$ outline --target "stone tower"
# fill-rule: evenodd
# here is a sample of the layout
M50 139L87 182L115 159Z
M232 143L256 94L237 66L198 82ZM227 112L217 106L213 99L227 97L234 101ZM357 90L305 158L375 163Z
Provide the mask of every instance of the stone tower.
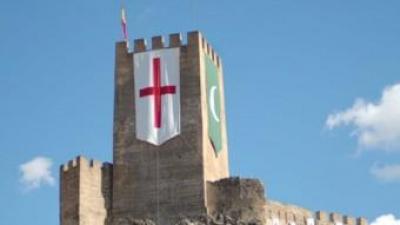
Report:
M315 212L299 207L266 200L263 186L259 180L229 177L228 154L224 97L223 73L221 59L202 35L198 32L189 32L185 44L180 34L171 34L167 45L161 36L152 37L150 47L144 39L135 40L133 52L128 52L125 42L116 43L115 76L114 125L113 136L113 163L102 163L79 156L60 167L60 225L68 225L220 225L224 224L263 225L368 225L364 218L356 218L335 213ZM143 115L150 118L151 112L155 123L151 125L153 130L161 131L160 121L166 119L179 125L177 132L160 142L149 141L138 134L149 126L141 127ZM166 85L160 79L162 70L169 71L161 66L161 52L174 52L175 60L166 62L168 68L175 62L174 71L179 80L175 85ZM150 73L138 73L143 55L152 56L153 65L147 64L143 68L153 71L152 83L146 83L147 88L137 88L138 76L144 76L148 78ZM171 99L180 103L173 113L179 112L179 121L174 117L160 117L166 111L156 111L162 106L161 101L172 102ZM152 110L144 114L138 113L138 97L151 96L154 103ZM162 97L163 93L169 96Z
M207 126L206 61L207 59L213 63L217 69L220 76L221 91L223 88L221 60L199 32L189 32L186 44L182 44L181 34L173 34L169 36L169 44L164 43L163 37L159 36L151 38L151 47L142 39L135 40L133 53L127 52L125 43L118 43L116 47L114 130L114 144L113 155L114 173L112 211L114 220L118 218L130 216L137 218L150 218L156 221L164 221L178 212L187 216L205 215L207 211L207 182L229 177L228 156L223 95L221 93L221 117L222 149L217 154L210 141ZM159 50L165 48L178 48L180 53L180 86L181 108L181 134L159 146L154 145L137 139L135 132L135 91L140 91L134 89L134 55L142 52Z
M113 159L113 163L102 164L92 160L87 160L80 156L61 167L60 218L62 225L127 225L136 220L151 220L160 225L172 225L181 218L205 218L219 213L230 214L237 217L260 218L264 216L264 190L258 180L229 178L228 156L222 63L221 59L202 35L196 31L187 33L185 44L180 34L169 34L169 43L164 43L164 37L158 36L151 38L151 46L147 46L144 39L135 40L133 52L128 52L125 42L116 43ZM180 134L159 145L150 143L137 138L137 125L138 121L135 95L141 90L135 90L135 74L137 65L136 58L139 54L156 52L171 49L179 53L179 75L180 83L176 91L180 92ZM257 213L246 213L245 208L255 208ZM246 196L241 192L246 191Z

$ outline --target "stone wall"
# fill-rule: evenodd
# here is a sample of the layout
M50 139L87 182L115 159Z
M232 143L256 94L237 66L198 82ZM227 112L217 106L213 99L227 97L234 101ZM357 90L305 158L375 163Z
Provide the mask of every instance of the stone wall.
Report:
M70 161L67 165L61 165L60 174L60 221L62 225L105 225L111 207L112 171L112 165L107 163L103 163L91 160L88 160L80 156Z
M207 207L211 216L216 217L220 215L226 216L231 218L235 221L240 221L244 223L265 224L265 205L266 203L264 189L260 181L256 179L241 179L237 177L233 177L224 179L213 182L208 182L208 191L207 195L208 203Z
M267 224L269 225L273 225L273 220L274 220L278 219L280 225L285 225L290 223L293 222L298 225L305 225L308 218L313 218L314 216L313 212L311 211L297 206L286 204L281 203L273 201L267 201L267 203L265 206L266 215L267 219Z

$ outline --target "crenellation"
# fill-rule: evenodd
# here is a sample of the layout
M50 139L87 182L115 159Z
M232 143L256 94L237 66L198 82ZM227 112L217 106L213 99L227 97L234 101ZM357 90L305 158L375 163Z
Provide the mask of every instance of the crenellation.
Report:
M216 56L215 58L216 54L214 51L215 50L211 48L211 54L210 54L212 61L213 59L214 64L217 64L215 63L216 61Z
M355 225L355 219L356 218L345 215L343 218L343 223L347 225Z
M134 42L134 53L144 52L150 50L155 50L159 49L168 48L180 47L184 46L182 35L181 33L173 33L168 35L169 40L169 44L167 45L165 44L165 40L164 36L158 35L160 36L155 36L151 37L151 49L148 48L146 39L140 38L142 39L135 39ZM200 32L197 31L187 32L187 46L191 45L193 46L197 45L196 39L201 38L201 43L206 43L206 40L202 37ZM212 49L210 45L209 47L209 51L205 52L211 56ZM217 59L215 59L215 62L217 62ZM215 57L217 57L216 54Z
M103 167L103 163L99 161L91 159L90 158L90 162L89 164L90 168L99 169L101 169Z
M169 47L173 48L174 47L178 47L182 46L182 37L181 33L173 33L175 34L170 34L169 37Z
M221 62L221 58L218 56L216 57L217 67L220 68L222 63Z
M202 36L201 39L201 48L203 49L204 53L208 55L209 53L210 47L211 47L210 45L204 36Z
M208 55L213 62L217 67L218 68L220 68L222 63L221 64L221 60L217 53L213 48L210 43L208 43L206 39L203 36L201 39L201 46L205 54Z
M62 171L66 172L74 168L80 167L82 165L88 165L89 161L82 156L78 156L68 161L68 163L61 165L62 169Z
M321 211L317 211L316 214L316 219L322 221L328 221L328 217L326 212Z
M145 39L135 39L134 42L134 53L143 52L147 50L147 46L146 41Z
M330 221L334 223L342 223L343 221L342 215L341 215L337 213L330 213Z
M60 166L60 171L64 172L74 171L82 169L90 169L99 171L100 169L111 170L113 166L111 163L105 162L104 163L100 161L92 159L88 159L82 156L78 156L73 159L68 161L69 162L61 165Z
M83 156L80 155L76 157L75 160L77 162L77 166L80 167L88 167L90 163L90 160L87 159Z
M354 218L349 216L343 216L338 213L329 213L322 211L313 212L307 209L292 205L285 204L269 200L266 204L265 213L265 217L270 219L270 223L272 218L279 220L279 225L285 225L294 223L296 225L359 225L361 224L356 224ZM363 225L368 225L367 221L362 221Z
M62 164L60 167L60 171L63 172L64 172L68 171L69 167L68 168L68 164Z
M102 165L102 169L106 170L107 171L111 171L113 168L113 164L108 162L104 162Z
M213 61L214 63L217 67L218 69L220 67L218 57L219 59L219 57L216 51L213 49Z
M164 40L163 36L154 36L154 38L153 36L151 40L152 42L152 49L155 50L164 48Z
M357 219L357 225L368 225L368 222L366 218L360 217L358 218Z
M70 169L76 167L78 164L76 158L73 159L68 161L68 168Z
M165 48L184 47L181 33L174 33L169 35L169 43L168 47L165 43L165 40L163 36L155 36L151 37L151 49L148 48L147 44L146 39L134 39L134 53L138 53L143 52L150 50L156 50ZM199 31L193 31L187 33L187 46L198 46L203 49L204 53L209 56L217 67L220 68L222 64L222 60L221 59L216 52ZM198 45L198 41L200 41L200 45Z
M211 46L207 41L206 48L206 54L210 56L211 54Z
M206 40L202 35L201 40L201 47L204 51L206 48L207 41Z
M199 43L201 40L202 36L200 32L198 31L192 31L187 33L187 45L190 46L196 46L200 47L199 44Z

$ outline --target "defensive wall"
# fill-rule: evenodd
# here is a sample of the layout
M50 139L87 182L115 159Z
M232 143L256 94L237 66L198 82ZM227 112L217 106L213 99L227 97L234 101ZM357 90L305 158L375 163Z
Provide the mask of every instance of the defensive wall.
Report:
M267 200L263 184L258 179L250 179L235 177L230 177L207 183L208 190L207 197L208 206L207 204L208 216L224 221L223 217L239 223L246 224L285 225L307 225L307 220L314 219L314 225L368 225L367 219L361 217L357 218L336 213L329 213L322 211L315 212L298 206ZM111 205L112 195L112 174L113 166L109 163L103 163L93 160L89 160L81 156L79 156L60 167L60 179L61 185L60 200L61 200L60 217L61 225L107 225L112 215ZM186 218L186 215L177 213L176 218ZM134 217L123 221L134 221ZM196 218L192 215L187 218Z
M267 225L277 225L275 221L278 220L280 225L307 225L307 219L314 219L314 224L317 225L366 225L369 223L365 218L361 217L356 218L351 216L339 214L340 213L330 213L322 211L318 211L314 212L310 210L294 205L287 204L281 203L276 201L268 200L265 206L266 217Z

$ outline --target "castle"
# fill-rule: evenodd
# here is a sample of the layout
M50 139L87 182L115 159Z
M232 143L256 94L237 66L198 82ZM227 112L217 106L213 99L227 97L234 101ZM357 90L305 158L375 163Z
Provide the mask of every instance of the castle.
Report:
M102 163L79 156L60 167L60 225L123 225L146 224L168 225L181 224L243 224L288 225L367 225L366 219L340 215L336 213L315 212L295 206L284 204L267 199L264 187L259 180L230 177L229 170L223 80L222 60L201 33L196 31L187 33L187 40L185 44L180 34L169 34L169 44L164 44L164 37L158 36L151 38L151 48L147 46L144 39L135 40L133 53L128 51L125 42L116 43L113 149L113 163ZM151 87L139 86L149 78Z

